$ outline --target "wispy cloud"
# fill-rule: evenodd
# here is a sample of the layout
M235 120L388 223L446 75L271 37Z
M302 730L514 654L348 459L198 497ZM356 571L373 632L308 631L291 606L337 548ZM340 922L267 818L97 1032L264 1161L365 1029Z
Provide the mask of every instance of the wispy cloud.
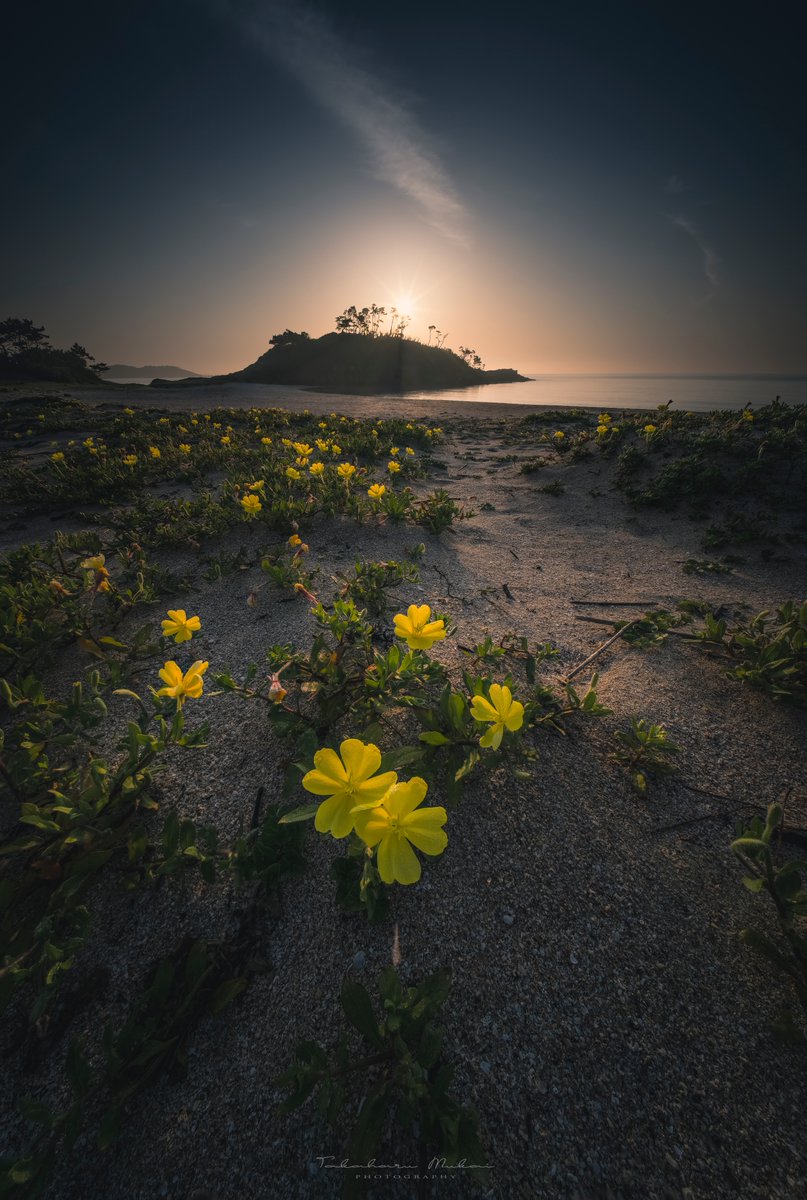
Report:
M719 288L720 282L719 272L721 263L718 256L710 244L704 238L698 229L689 219L679 215L666 214L668 218L675 227L680 229L688 235L696 244L702 255L704 275L713 289Z
M673 194L680 194L687 190L686 186L682 178L675 174L671 174L666 180L664 186L664 190Z
M276 0L256 5L253 0L226 0L226 12L266 55L286 69L332 114L353 131L369 151L373 174L415 201L427 221L446 238L461 244L468 243L467 214L447 173L431 148L426 134L401 100L395 97L384 84L356 60L355 56L325 17L303 5Z

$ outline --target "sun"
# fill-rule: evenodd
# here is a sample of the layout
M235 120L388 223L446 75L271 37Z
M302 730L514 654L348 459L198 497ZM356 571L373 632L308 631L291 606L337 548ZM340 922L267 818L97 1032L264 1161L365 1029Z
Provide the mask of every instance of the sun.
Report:
M395 295L392 304L400 314L411 316L415 315L417 308L417 303L411 292L400 292Z

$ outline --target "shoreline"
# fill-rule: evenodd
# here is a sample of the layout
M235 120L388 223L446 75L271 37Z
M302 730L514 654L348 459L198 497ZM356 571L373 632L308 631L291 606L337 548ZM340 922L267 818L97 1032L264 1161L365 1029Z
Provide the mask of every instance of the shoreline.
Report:
M484 393L494 392L502 396L523 384L491 384L475 388L426 393L345 393L276 385L241 382L162 389L136 383L108 385L71 385L30 382L8 385L0 391L0 403L18 398L54 395L70 396L94 407L126 405L145 410L188 411L210 411L215 408L243 409L280 407L299 413L307 411L324 415L334 411L357 417L403 417L407 419L448 420L452 418L501 421L543 414L589 414L605 411L631 414L656 413L667 403L629 404L613 399L593 402L533 403L484 398ZM738 411L744 406L737 404L717 408L691 407L696 413ZM671 412L690 411L684 405L672 403ZM470 391L479 394L480 399L462 395ZM753 407L763 406L760 400Z

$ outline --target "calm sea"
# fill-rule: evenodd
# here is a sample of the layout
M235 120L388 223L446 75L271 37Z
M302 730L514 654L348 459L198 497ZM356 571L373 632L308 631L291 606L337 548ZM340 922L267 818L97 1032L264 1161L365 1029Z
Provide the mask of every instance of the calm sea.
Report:
M606 408L651 408L671 402L678 410L707 411L718 409L739 409L749 404L756 407L770 403L778 396L787 404L807 404L807 376L619 375L536 375L523 383L493 385L436 392L417 392L409 394L417 398L450 401L520 404L555 407L568 406ZM146 385L151 381L147 378L115 378L112 382Z
M719 409L740 409L749 404L758 407L773 402L778 395L784 403L793 404L807 403L807 376L741 376L561 375L536 375L523 383L494 385L436 393L416 393L417 396L494 403L515 403L553 407L570 406L605 408L652 408L672 400L674 408L685 411L709 411Z

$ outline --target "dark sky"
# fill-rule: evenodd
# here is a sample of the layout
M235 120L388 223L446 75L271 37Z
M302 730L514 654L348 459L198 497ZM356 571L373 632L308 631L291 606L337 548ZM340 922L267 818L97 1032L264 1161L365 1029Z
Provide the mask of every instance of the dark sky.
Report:
M287 326L323 333L347 304L398 304L410 310L416 336L435 323L456 345L473 345L490 366L511 365L527 370L795 372L807 370L807 283L804 39L796 5L674 4L399 5L262 3L257 0L21 4L5 24L0 79L4 112L0 315L26 316L46 325L56 345L79 340L106 361L174 363L202 372L238 368L259 355L271 334Z

